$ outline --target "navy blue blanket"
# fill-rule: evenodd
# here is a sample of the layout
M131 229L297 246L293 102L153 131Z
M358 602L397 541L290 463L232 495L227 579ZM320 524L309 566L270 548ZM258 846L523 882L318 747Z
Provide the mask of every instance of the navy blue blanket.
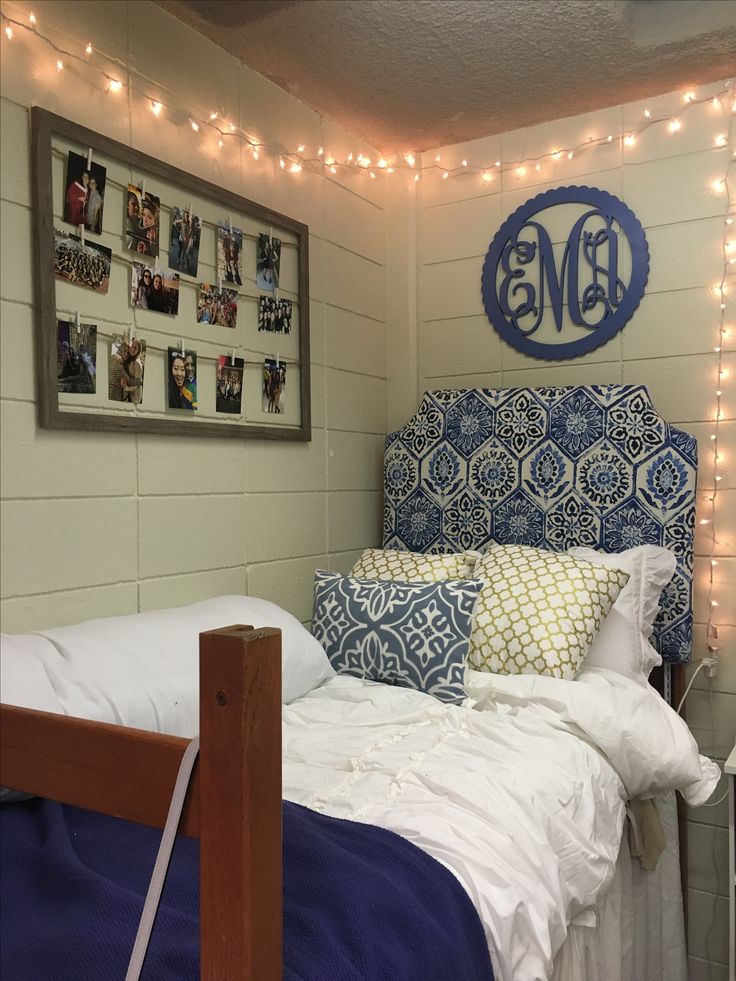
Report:
M492 971L481 922L465 891L450 872L411 843L381 828L327 817L286 801L284 807L284 981L492 981ZM37 800L0 807L0 976L8 981L112 981L123 980L160 836L152 829L50 802ZM180 981L198 978L198 841L181 838L177 841L143 973L147 981Z

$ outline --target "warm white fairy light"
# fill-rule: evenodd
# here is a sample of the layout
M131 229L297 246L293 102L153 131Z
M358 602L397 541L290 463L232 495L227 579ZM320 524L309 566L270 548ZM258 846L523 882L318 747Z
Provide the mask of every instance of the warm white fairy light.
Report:
M31 26L35 28L37 24L37 19L34 13L30 11L29 17L29 21L31 25Z
M443 180L444 179L448 179L449 177L449 173L448 171L444 171L442 175Z
M486 171L482 174L481 179L483 183L490 183L493 178L492 172Z
M416 164L416 158L414 154L410 152L403 155L406 162L410 168L414 168Z
M150 107L152 114L158 118L161 114L163 108L163 104L159 101L155 100L151 100Z
M279 165L282 170L285 170L286 166L286 164L282 156L279 159Z
M630 147L634 146L636 143L636 137L632 134L626 134L623 141L625 146Z
M57 59L56 64L56 68L57 72L59 72L63 71L64 67L63 61L61 59Z
M196 133L198 133L200 128L198 123L194 120L190 118L190 123L192 130Z
M317 152L317 155L321 157L324 153L324 149L323 146L320 146Z
M253 147L252 150L253 159L257 161L259 159L259 155L258 151L256 147Z
M108 79L107 87L108 91L114 94L119 93L123 87L123 83L119 79L113 78Z
M515 171L517 177L521 178L522 177L526 175L526 168L523 166L518 166Z
M724 133L717 133L714 138L714 145L717 147L722 147L726 146L727 142L727 135Z
M92 42L88 42L85 48L85 55L88 57L92 55L93 51L93 47L91 43Z
M377 167L383 169L387 168L388 164L388 162L385 158L381 157L377 162Z
M568 160L570 160L573 158L574 154L572 150L570 150L567 155Z
M302 167L298 162L293 162L289 168L289 172L292 174L296 174L301 173Z
M5 28L5 33L8 40L11 40L13 37L13 32L12 27L8 24Z
M562 155L562 151L558 149L559 150L556 150L552 151L550 155L553 160L556 160L560 159Z
M651 118L651 112L649 109L645 109L644 111L644 115L647 119Z
M696 96L693 91L687 91L683 97L683 101L685 104L689 104L695 101Z
M468 166L468 162L467 159L463 159L461 164L463 167L467 167Z
M726 184L724 180L719 178L713 181L711 185L713 191L717 193L723 193L726 189Z
M305 151L305 146L304 144L300 144L297 148L297 152L302 153Z
M218 148L221 149L223 148L224 144L223 139L220 137L218 140Z
M670 133L675 133L679 131L682 126L682 121L676 117L671 119L668 125L668 129Z
M219 113L217 112L212 112L209 114L209 118L210 122L213 122L218 119Z

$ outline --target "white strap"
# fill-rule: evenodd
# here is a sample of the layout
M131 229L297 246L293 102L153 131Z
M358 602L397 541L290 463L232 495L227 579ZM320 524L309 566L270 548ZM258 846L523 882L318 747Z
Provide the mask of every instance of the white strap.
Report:
M138 930L124 981L138 981L142 969L168 868L178 826L193 767L199 751L199 737L190 742L182 757L172 798L139 924Z

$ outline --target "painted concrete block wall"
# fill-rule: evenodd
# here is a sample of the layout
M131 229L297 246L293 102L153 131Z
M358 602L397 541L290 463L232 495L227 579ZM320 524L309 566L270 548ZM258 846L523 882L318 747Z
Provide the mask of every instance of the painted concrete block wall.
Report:
M228 592L245 592L275 600L305 621L311 617L311 583L315 567L349 568L360 548L380 542L383 439L387 428L387 349L386 200L383 185L364 176L283 175L273 157L263 153L258 162L191 130L182 111L154 118L139 93L166 100L170 93L122 74L134 86L116 95L90 88L88 69L70 62L57 74L53 52L18 29L11 43L3 37L1 131L2 281L1 285L2 549L2 629L11 632L184 603ZM44 431L35 425L29 140L29 105L40 105L309 224L312 343L313 438L309 444ZM201 116L216 110L254 133L261 141L286 148L323 146L337 156L371 148L299 102L151 3L114 0L95 7L83 2L38 2L33 8L43 29L69 50L81 50L89 37L97 50L92 62L120 74L122 70L100 52L157 80ZM127 322L130 313L123 289L112 317ZM20 19L28 16L27 4L3 3L3 11ZM190 324L181 331L195 343L204 328Z
M441 169L421 178L417 214L418 392L443 387L563 385L618 382L646 384L658 409L670 421L697 435L700 451L699 500L713 492L714 476L710 436L714 419L720 298L712 289L721 280L723 231L728 207L727 195L713 191L712 181L723 176L736 146L715 147L714 133L728 133L730 102L716 108L710 101L682 113L682 91L646 102L623 105L424 154L423 164L462 168L462 159L494 168L495 160L518 161L526 173L502 173L484 185L477 174L443 179ZM646 294L634 318L618 336L594 352L574 360L551 363L525 356L503 343L490 326L481 302L480 275L484 256L499 224L526 199L550 187L573 183L597 186L618 195L633 209L644 226L651 251L651 270ZM719 439L722 461L717 510L716 589L721 650L718 674L711 684L701 673L687 702L687 717L703 751L723 762L736 738L736 388L732 383L736 362L736 304L729 312L730 335L724 343L723 416ZM689 818L689 948L692 980L708 977L725 978L727 955L726 805L690 811ZM683 128L673 135L664 123L650 128L630 147L617 140L596 149L536 165L535 158L561 147L576 147L595 137L625 132L644 123L647 108L654 118L681 116ZM697 527L695 583L696 657L705 654L710 544L708 527ZM698 98L723 88L722 84L698 90ZM736 278L731 276L728 295L733 303Z

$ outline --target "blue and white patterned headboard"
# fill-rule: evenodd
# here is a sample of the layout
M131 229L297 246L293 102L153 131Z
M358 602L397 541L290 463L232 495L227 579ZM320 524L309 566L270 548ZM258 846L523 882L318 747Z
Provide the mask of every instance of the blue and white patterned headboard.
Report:
M484 548L491 542L526 544L560 550L581 544L615 553L646 542L663 545L677 554L677 572L663 594L660 613L655 625L655 644L666 662L688 662L692 653L692 588L697 452L696 438L667 424L656 411L644 386L613 385L566 388L490 389L426 392L417 412L404 428L386 437L384 547L411 551L442 552Z

